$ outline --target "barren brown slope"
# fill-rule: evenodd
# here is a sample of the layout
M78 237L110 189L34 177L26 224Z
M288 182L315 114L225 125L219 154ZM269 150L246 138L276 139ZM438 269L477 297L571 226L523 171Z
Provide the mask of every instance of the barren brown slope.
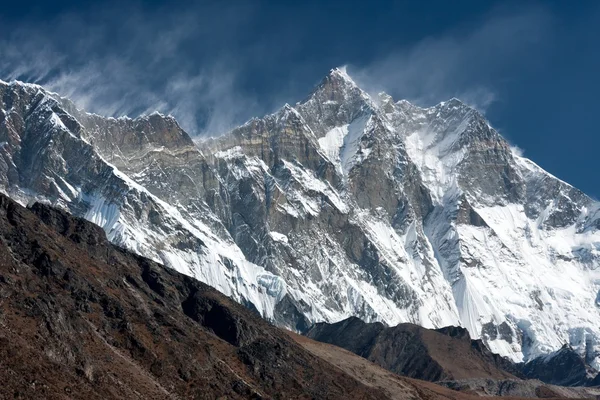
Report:
M386 394L365 385L299 346L284 333L206 285L110 245L100 227L39 204L27 210L0 194L0 399L108 399L113 398L144 399L280 398L385 399Z
M335 365L348 374L376 390L381 390L392 399L401 400L423 398L467 399L469 396L428 382L409 379L398 375L384 369L365 359L339 347L315 341L309 338L289 332L290 336L313 354Z
M489 379L473 380L470 385L468 382L457 383L453 387L457 390L450 390L446 387L430 382L399 376L351 352L337 346L320 342L289 332L290 336L313 354L335 365L346 373L374 389L383 391L389 398L397 400L416 399L438 399L471 400L481 399L480 395L488 399L502 399L506 400L527 398L594 398L594 390L587 388L565 388L544 384L539 381L508 380L496 381ZM485 385L492 386L495 382L504 387L504 391L497 388L493 390L485 390ZM489 392L495 391L502 395L502 397L496 397Z
M465 329L456 327L443 328L439 330L432 330L411 324L402 324L388 328L379 323L366 323L357 318L350 318L334 324L318 323L305 334L310 338L342 347L400 375L429 381L452 380L475 378L517 379L511 372L515 368L509 361L488 351L481 341L471 340Z

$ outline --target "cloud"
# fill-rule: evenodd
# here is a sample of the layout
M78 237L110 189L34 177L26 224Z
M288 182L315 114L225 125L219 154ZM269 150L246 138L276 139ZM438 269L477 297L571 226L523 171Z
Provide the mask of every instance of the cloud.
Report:
M524 155L524 150L521 148L515 145L511 145L510 148L510 149L514 156L523 157Z
M0 19L0 79L19 79L40 84L72 100L81 108L106 116L137 115L158 111L174 115L185 129L193 135L213 135L226 131L252 117L272 112L286 102L292 103L304 97L336 61L351 56L349 72L361 86L372 92L386 91L397 98L404 98L422 105L430 105L452 97L457 97L483 111L502 97L499 80L514 68L523 53L534 51L548 29L549 17L542 9L530 9L513 13L496 10L477 24L442 33L399 48L381 57L362 59L368 52L363 48L349 56L353 39L347 37L347 22L341 21L323 26L331 31L325 41L306 21L325 22L321 7L287 9L283 6L262 8L254 3L236 2L207 2L199 6L181 8L167 7L106 6L59 13L42 21L14 22ZM291 14L298 16L292 21L276 17Z
M509 79L511 69L523 68L521 60L526 53L539 50L551 24L551 17L543 8L530 8L516 13L505 10L495 9L485 18L477 24L470 27L443 33L439 35L425 38L412 46L405 47L365 65L350 67L349 72L358 83L372 92L386 91L396 97L409 100L420 105L429 106L452 97L457 97L482 111L498 100L503 79Z
M89 14L100 13L98 21L110 19L110 23L89 23L85 14L63 14L43 23L19 25L0 41L0 79L9 80L17 79L37 83L74 101L80 108L106 116L136 116L157 111L174 115L183 127L192 134L216 134L230 129L244 119L264 111L254 96L240 90L238 86L239 67L244 61L234 59L212 42L213 35L223 38L229 26L238 24L241 17L249 12L241 6L212 12L209 6L186 13L170 10L158 9L151 12L134 8L126 10L112 9L90 10ZM218 11L219 19L213 18Z

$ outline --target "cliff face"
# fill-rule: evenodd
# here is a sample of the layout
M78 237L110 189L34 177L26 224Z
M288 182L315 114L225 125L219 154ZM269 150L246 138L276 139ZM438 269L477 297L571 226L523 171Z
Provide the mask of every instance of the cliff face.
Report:
M36 200L48 202L102 226L110 241L201 280L281 326L303 332L316 322L336 322L351 316L392 325L411 323L431 328L460 324L490 349L517 362L532 360L568 344L597 368L600 343L598 294L600 290L600 206L581 192L513 153L509 145L480 113L455 99L425 109L384 95L368 96L343 70L335 69L301 102L260 119L254 119L223 136L194 143L173 118L156 114L134 119L109 119L79 111L67 100L31 84L0 83L0 183L2 190L23 204Z

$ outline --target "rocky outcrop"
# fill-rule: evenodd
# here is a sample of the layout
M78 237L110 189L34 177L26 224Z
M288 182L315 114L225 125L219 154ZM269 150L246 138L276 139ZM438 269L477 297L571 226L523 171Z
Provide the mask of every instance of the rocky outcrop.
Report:
M600 373L596 370L587 364L585 359L580 356L574 349L567 345L559 350L551 354L539 357L520 366L523 376L533 379L538 379L547 383L563 386L599 386L600 382Z
M384 368L403 376L431 381L455 380L473 378L506 379L515 378L520 374L510 361L490 352L480 341L472 340L465 328L449 327L437 330L430 330L410 324L403 324L393 327L386 327L378 323L368 324L356 318L349 319L333 324L320 323L315 325L305 334L312 339L339 346L365 358Z
M598 386L600 374L585 361L574 349L567 345L558 351L535 359L526 363L515 364L508 359L489 351L481 340L472 340L467 330L461 327L452 326L431 330L409 324L387 327L380 323L366 323L357 318L350 318L335 324L317 323L307 331L306 336L318 341L338 346L367 359L388 370L404 376L436 382L458 391L474 391L482 395L540 397L553 393L557 396L576 397L582 393L586 397L593 396L595 392L579 388L571 392L558 387L589 387ZM498 331L502 332L505 328L501 326Z

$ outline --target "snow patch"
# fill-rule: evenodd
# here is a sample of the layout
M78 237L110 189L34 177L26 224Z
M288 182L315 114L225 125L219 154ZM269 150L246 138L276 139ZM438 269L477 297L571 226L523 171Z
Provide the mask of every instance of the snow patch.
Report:
M281 233L273 231L272 232L271 230L270 235L274 241L283 243L288 244L288 237L285 235Z
M347 178L350 171L355 164L362 159L366 158L368 153L360 155L356 154L361 150L360 145L362 137L365 132L367 124L370 119L370 115L364 115L357 118L349 124L332 128L326 135L318 140L321 149L329 160L335 165L337 170L342 176Z

